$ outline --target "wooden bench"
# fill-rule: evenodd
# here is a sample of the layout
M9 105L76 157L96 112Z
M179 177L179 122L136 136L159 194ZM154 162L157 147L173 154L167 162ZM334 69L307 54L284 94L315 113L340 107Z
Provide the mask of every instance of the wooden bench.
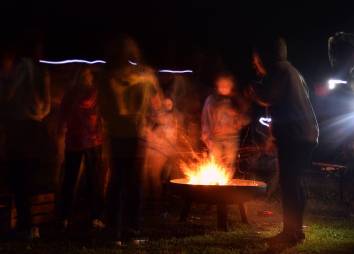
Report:
M344 187L343 185L345 172L347 171L347 167L342 165L334 164L330 163L318 162L314 162L312 163L313 167L320 169L317 172L318 173L319 172L328 175L334 175L334 174L338 175L339 195L341 201L345 200L344 199ZM311 172L306 172L309 173L316 173L316 170Z

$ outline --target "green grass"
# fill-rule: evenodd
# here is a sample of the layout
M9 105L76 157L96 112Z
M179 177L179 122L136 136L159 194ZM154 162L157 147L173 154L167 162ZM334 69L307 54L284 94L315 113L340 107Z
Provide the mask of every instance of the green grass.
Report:
M230 232L216 232L215 227L215 210L203 212L204 207L197 207L193 209L192 213L196 218L186 223L177 222L177 212L167 220L163 222L151 219L145 223L145 234L151 236L149 243L141 247L128 246L124 249L115 249L102 237L93 239L79 236L78 231L71 237L58 239L55 234L44 235L42 240L32 244L21 242L8 242L4 241L0 243L0 253L35 253L42 254L46 253L85 254L142 253L159 253L163 254L178 253L206 253L215 254L222 253L243 254L266 253L267 246L262 239L278 233L281 227L280 215L277 211L278 204L253 203L248 208L251 225L245 225L240 222L237 209L233 208L230 212ZM307 225L305 242L297 247L283 251L282 253L354 253L354 219L349 216L335 217L308 213L305 223ZM275 212L274 217L261 217L256 214L259 209L271 209ZM318 207L328 215L330 211L325 209L323 204L311 204L310 207Z
M213 229L214 223L208 219L213 217L206 216L199 221L187 223L182 225L175 222L155 230L154 233L159 232L161 235L147 244L141 247L129 246L124 249L120 249L112 248L109 243L101 239L96 241L79 238L75 239L62 239L48 238L32 244L21 242L2 242L0 246L0 253L36 253L40 254L49 253L63 253L72 254L76 253L85 254L142 253L210 253L214 254L221 253L241 253L245 254L260 253L265 253L267 246L262 239L274 235L280 228L279 224L270 224L266 227L260 227L256 224L249 226L240 223L231 218L232 227L230 232L218 232ZM306 223L306 239L304 243L294 248L286 250L282 253L354 253L354 220L349 218L330 218L316 216L307 218ZM170 228L165 237L163 236L166 228ZM209 223L204 223L205 218ZM177 237L173 237L174 232Z

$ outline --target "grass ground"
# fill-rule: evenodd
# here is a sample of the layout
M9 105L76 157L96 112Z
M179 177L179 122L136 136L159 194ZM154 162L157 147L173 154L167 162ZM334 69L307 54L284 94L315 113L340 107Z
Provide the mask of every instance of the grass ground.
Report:
M240 222L238 211L236 207L232 207L230 213L230 232L216 232L215 212L214 208L206 211L205 206L197 206L193 208L190 220L185 223L178 223L178 209L175 209L164 222L158 218L149 217L145 224L145 234L150 236L150 242L141 247L129 246L124 249L112 248L109 242L105 240L105 236L91 237L84 230L76 229L69 235L58 237L52 228L43 229L42 240L31 244L23 242L5 241L0 242L0 253L35 253L42 254L47 253L84 254L137 253L208 253L212 254L223 253L241 254L267 253L267 245L263 242L264 238L271 236L279 232L281 225L281 217L279 211L279 205L276 201L271 203L257 202L248 204L248 213L251 225L245 225ZM294 248L285 250L281 253L344 253L354 253L354 218L347 213L344 205L325 202L320 203L313 200L309 202L305 223L306 239L304 243ZM263 216L258 212L264 210L273 210L273 216Z

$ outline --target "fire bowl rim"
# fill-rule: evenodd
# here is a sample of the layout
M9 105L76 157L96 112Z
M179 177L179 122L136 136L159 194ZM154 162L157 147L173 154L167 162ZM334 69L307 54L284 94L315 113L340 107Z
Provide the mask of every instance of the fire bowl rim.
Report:
M243 180L243 182L248 181L255 182L259 182L258 186L254 185L198 185L188 184L186 178L179 178L170 180L169 185L170 190L173 194L181 197L186 200L197 203L221 204L234 204L247 202L256 199L265 197L267 189L267 184L263 182L256 181L250 180L238 179L238 181Z
M231 179L230 183L223 185L202 184L191 184L187 182L187 178L175 178L177 179L172 179L169 181L170 183L171 184L183 186L191 186L218 187L222 188L223 187L227 188L234 187L240 188L244 187L249 188L249 187L258 188L267 188L267 184L265 182L254 180L245 179L241 179L235 178ZM248 185L236 184L241 182L251 182L255 184Z

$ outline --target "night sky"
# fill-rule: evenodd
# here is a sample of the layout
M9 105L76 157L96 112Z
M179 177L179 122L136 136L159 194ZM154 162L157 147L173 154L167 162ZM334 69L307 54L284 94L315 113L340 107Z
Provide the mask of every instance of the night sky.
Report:
M114 34L125 33L132 35L137 39L149 63L158 67L188 67L189 55L200 51L220 55L226 63L243 62L251 44L252 38L271 32L276 32L281 34L288 40L290 61L297 66L311 85L323 82L330 76L330 71L327 56L327 43L328 37L338 31L353 32L354 17L350 2L331 1L334 3L317 3L312 4L292 1L283 1L283 5L275 1L156 1L79 1L34 1L2 3L1 28L2 32L0 36L3 41L31 29L44 32L46 40L46 57L53 59L60 59L72 57L99 58L103 56L104 41Z

